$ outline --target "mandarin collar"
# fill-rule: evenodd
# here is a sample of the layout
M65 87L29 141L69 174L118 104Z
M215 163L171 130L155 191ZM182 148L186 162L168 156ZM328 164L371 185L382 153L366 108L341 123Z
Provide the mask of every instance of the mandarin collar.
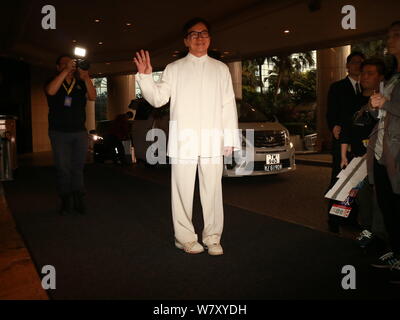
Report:
M187 57L190 61L197 62L201 62L206 60L208 56L207 54L204 55L200 57L198 57L190 53L188 53Z

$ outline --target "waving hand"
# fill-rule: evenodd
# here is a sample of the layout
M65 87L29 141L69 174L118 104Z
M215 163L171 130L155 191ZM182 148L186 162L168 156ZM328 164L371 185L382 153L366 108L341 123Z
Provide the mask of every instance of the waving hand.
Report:
M139 73L144 74L151 74L152 72L152 68L149 53L148 51L140 50L140 52L136 52L136 57L133 59L135 63Z

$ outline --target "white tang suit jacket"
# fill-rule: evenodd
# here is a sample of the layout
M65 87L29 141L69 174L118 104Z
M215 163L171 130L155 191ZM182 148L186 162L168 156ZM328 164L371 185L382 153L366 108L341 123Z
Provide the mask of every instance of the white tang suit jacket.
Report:
M223 147L234 147L235 151L240 149L240 140L238 130L238 122L236 106L231 76L228 67L223 63L206 55L199 58L189 53L187 56L168 65L164 70L161 82L154 82L151 74L137 74L137 80L141 88L143 96L153 107L160 107L164 105L170 100L170 115L168 149L168 157L182 159L197 159L197 157L217 157L223 155Z

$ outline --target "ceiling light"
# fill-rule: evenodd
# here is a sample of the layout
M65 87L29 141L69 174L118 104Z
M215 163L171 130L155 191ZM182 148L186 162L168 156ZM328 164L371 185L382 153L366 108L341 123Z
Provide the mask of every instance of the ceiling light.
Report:
M98 23L102 20L99 19L95 19L94 22Z
M223 54L227 55L231 53L229 51L225 51L224 50Z
M73 43L76 43L78 41L76 40L72 40Z
M290 32L290 30L285 30L284 32L285 34L289 34Z
M98 41L98 45L102 45L104 43L100 41L99 43Z
M74 54L75 56L84 57L86 56L86 49L78 47L75 47Z
M133 24L128 22L127 21L126 26L131 26Z

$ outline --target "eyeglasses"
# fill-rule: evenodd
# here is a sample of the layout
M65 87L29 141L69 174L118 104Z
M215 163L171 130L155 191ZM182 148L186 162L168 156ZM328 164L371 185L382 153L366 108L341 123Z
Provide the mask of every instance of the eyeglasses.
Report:
M201 38L209 38L209 36L210 36L208 31L206 30L204 30L199 32L195 31L189 32L187 35L188 38L192 39L196 39L200 37Z

